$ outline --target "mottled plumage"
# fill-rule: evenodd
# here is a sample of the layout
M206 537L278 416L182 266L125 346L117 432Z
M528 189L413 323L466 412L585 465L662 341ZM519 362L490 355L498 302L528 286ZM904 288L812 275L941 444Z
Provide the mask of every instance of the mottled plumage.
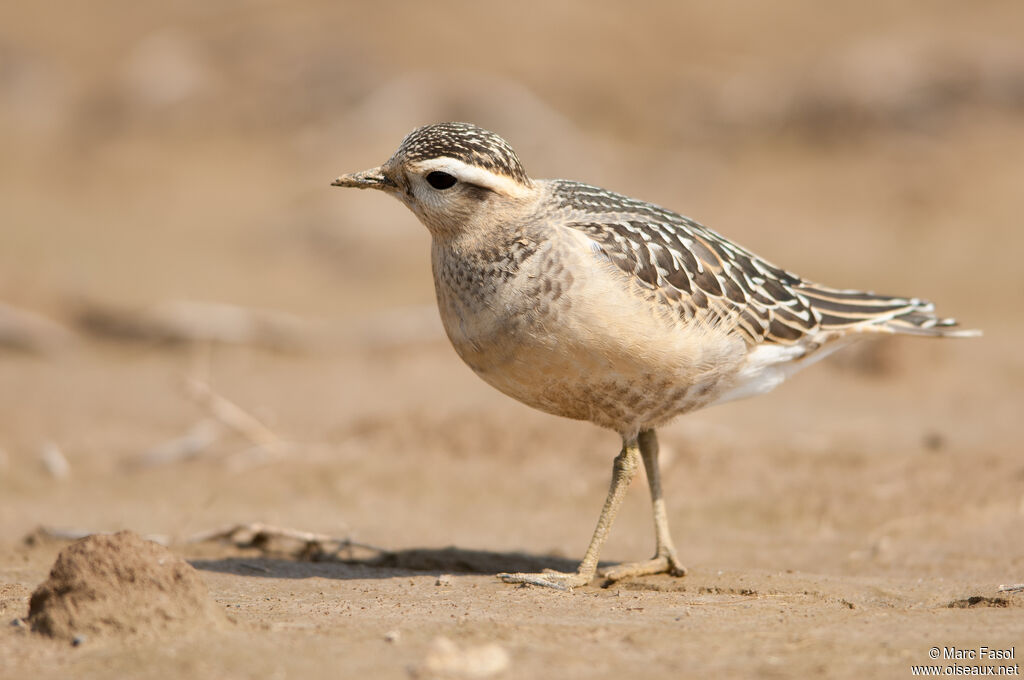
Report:
M556 415L585 420L616 430L623 436L623 451L616 460L611 490L586 556L575 574L505 574L504 580L566 588L588 582L595 572L598 552L640 458L647 469L654 507L658 551L651 562L617 567L605 574L611 578L661 571L682 574L669 534L660 485L654 428L683 413L709 405L770 390L800 368L856 338L879 333L949 336L975 334L957 329L955 320L936 318L931 304L922 300L823 287L777 267L692 220L658 206L578 182L530 179L511 146L498 135L466 123L442 123L417 129L407 136L391 159L379 168L337 178L335 185L386 190L404 202L431 231L435 287L443 324L458 354L482 379L522 402Z
M652 292L658 301L673 308L682 319L727 325L743 335L747 344L772 343L783 344L806 343L809 348L815 348L834 331L875 330L950 336L955 320L934 317L931 303L917 299L829 288L815 284L771 264L693 220L654 205L581 183L559 180L551 184L565 226L581 230L601 246L603 254Z
M529 183L529 179L516 153L505 140L483 129L461 123L440 123L419 128L408 135L402 142L396 156L400 155L403 162L408 163L442 157L456 158L470 165L474 165L523 183Z

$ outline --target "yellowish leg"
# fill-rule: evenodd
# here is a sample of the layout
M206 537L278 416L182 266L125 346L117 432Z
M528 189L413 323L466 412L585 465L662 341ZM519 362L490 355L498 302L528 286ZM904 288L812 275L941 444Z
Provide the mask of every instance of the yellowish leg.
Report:
M643 562L625 563L603 570L601 575L610 581L615 581L626 578L661 573L668 573L674 576L684 576L687 570L678 560L669 530L665 505L662 493L658 455L658 445L655 430L643 430L638 437L639 446L648 480L652 502L656 536L656 552L654 558Z
M507 583L520 583L547 587L564 590L588 584L595 575L600 551L607 537L629 485L638 469L641 453L637 438L624 442L622 451L614 461L611 485L588 549L576 572L572 573L549 571L538 573L502 573L497 576Z

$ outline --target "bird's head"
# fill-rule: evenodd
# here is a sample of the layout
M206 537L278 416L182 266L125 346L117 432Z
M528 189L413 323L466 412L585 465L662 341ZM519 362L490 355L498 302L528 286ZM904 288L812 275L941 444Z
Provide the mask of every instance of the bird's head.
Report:
M534 197L535 187L511 146L500 136L471 124L450 122L429 125L416 129L406 137L391 158L380 167L340 176L332 182L332 186L379 189L391 194L405 203L435 236L453 235L498 220L505 209Z

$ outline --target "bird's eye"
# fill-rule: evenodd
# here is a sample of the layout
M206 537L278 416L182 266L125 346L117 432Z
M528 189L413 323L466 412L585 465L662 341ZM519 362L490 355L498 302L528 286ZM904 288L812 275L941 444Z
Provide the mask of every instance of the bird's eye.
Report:
M426 177L428 183L434 188L440 190L444 190L453 186L457 181L455 177L447 173L439 171L432 171Z

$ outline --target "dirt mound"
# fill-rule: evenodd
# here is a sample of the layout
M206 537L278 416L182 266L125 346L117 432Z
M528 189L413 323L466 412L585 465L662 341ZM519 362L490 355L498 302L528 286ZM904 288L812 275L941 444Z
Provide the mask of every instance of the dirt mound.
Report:
M78 541L61 551L47 579L32 593L28 619L34 631L60 638L72 639L79 635L136 635L218 625L225 619L210 597L206 586L192 566L163 547L131 532L121 532L113 535L93 535Z

